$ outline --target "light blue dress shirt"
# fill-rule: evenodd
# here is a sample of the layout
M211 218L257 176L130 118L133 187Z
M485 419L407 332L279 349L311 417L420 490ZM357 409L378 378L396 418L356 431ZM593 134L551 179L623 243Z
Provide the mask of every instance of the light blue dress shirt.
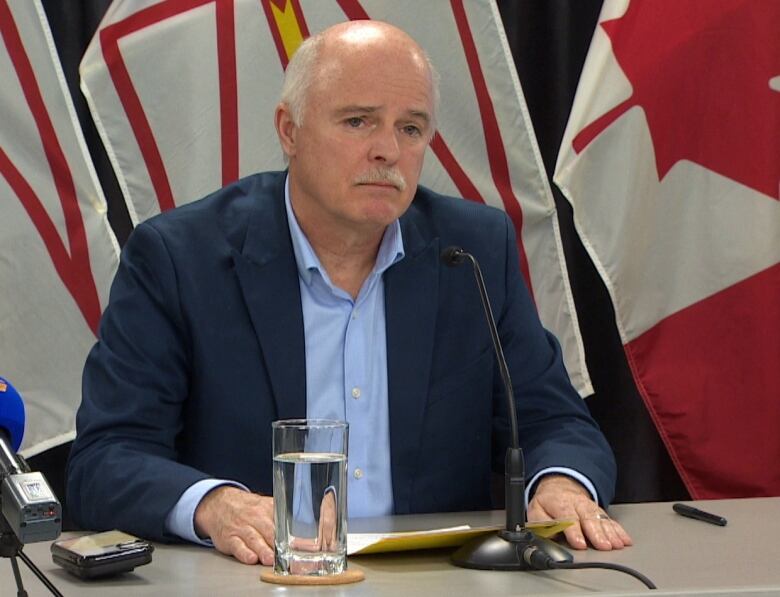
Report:
M298 269L305 337L307 418L346 420L349 424L349 435L347 507L349 517L381 516L393 513L392 481L391 476L384 287L383 272L405 256L398 220L387 227L379 247L375 264L354 300L347 292L333 284L299 225L291 207L289 194L286 190L286 206L294 253Z
M346 420L349 424L348 484L348 517L385 516L393 512L392 481L391 477L384 286L383 272L405 256L399 221L389 225L381 242L374 267L354 300L346 291L334 286L298 223L290 203L288 181L285 186L285 202L295 258L299 275L305 338L307 418ZM165 520L169 532L191 542L210 545L211 541L198 538L194 528L194 511L206 493L218 486L232 485L246 489L242 484L227 480L209 479L195 483L185 491ZM534 483L543 475L554 473L568 474L582 483L597 501L597 495L591 481L575 470L557 467L543 470L534 477L526 488L526 503Z

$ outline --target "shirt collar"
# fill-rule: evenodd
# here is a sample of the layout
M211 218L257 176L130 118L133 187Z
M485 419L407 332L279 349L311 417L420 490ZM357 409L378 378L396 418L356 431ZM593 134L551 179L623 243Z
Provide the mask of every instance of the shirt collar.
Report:
M289 174L285 181L285 205L296 264L299 275L307 286L311 286L313 272L317 271L325 279L330 281L316 254L298 222L291 205L289 189ZM388 225L381 241L372 275L380 275L391 266L401 260L405 256L400 224L398 218Z

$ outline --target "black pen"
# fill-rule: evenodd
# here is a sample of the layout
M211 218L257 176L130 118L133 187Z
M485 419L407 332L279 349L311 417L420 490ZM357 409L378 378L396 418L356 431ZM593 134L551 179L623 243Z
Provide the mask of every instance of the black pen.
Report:
M680 515L686 517L698 520L720 526L726 526L727 522L726 518L710 513L701 510L691 506L680 503L675 503L673 506L673 510Z

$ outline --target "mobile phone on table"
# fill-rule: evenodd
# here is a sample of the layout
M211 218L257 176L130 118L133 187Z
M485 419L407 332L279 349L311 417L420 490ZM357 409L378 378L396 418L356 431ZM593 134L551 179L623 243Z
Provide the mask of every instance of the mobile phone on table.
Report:
M93 578L107 576L131 571L136 567L150 563L152 559L153 546L144 540L120 531L115 530L55 541L51 546L52 560L69 572L83 578Z

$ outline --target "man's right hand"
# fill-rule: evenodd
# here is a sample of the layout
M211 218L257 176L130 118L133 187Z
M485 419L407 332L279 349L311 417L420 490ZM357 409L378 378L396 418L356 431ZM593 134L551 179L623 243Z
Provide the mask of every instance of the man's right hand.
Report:
M219 486L206 494L196 508L194 517L195 529L199 536L210 538L218 551L233 556L244 564L255 564L272 565L274 560L274 511L273 498L255 494L233 486Z

